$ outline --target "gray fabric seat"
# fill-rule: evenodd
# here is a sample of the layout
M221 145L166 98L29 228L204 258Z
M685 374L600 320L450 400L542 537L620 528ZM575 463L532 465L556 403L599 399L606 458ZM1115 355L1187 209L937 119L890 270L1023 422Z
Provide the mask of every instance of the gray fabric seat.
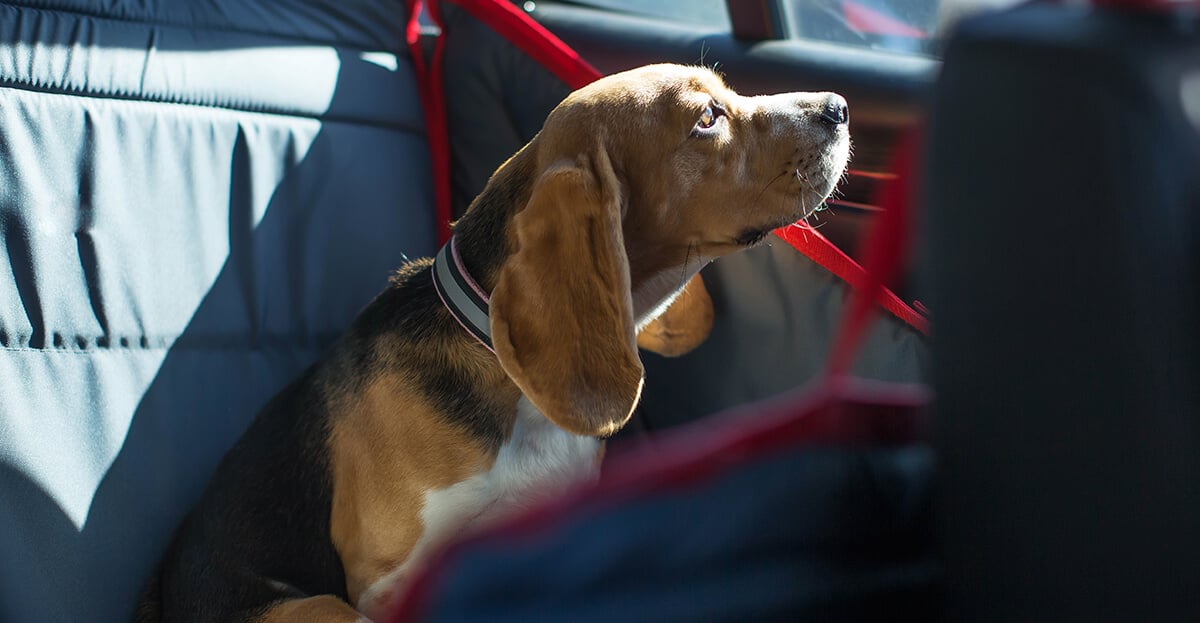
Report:
M129 619L136 596L180 517L195 499L219 457L266 399L319 355L405 258L431 254L435 241L427 146L411 65L404 54L402 3L366 0L195 2L51 0L0 3L0 621L120 621Z

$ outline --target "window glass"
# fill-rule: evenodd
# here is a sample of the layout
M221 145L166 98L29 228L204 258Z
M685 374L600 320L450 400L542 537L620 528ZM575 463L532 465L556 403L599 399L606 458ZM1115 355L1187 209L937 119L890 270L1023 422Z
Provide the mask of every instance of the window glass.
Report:
M803 38L898 52L935 56L940 53L941 34L945 32L948 25L968 14L1015 4L1017 0L782 0L790 38Z
M572 3L610 9L623 12L656 17L696 25L710 27L724 31L729 31L731 27L726 7L725 0L568 0Z
M967 15L985 10L999 9L1016 4L1022 0L774 0L773 7L777 7L782 16L784 31L789 38L815 40L901 53L940 56L941 36L949 25ZM727 32L732 30L726 3L748 2L752 0L562 0L569 3L658 18L676 22L709 27Z

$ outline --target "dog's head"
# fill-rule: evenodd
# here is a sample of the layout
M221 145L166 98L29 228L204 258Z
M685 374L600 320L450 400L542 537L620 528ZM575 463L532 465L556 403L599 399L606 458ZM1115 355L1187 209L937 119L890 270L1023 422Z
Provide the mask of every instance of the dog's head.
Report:
M491 299L492 335L503 368L537 407L561 427L580 434L607 436L625 424L640 395L643 370L637 352L637 332L665 312L673 328L641 343L675 355L703 341L712 316L696 272L711 259L759 243L771 230L806 217L822 203L843 173L849 152L846 105L842 97L829 93L797 93L744 98L728 88L717 74L699 67L653 65L607 77L571 94L550 114L540 134L515 159L532 179L528 198L512 218L507 231L509 255L500 268ZM667 308L689 281L687 311L674 318ZM507 179L497 174L492 185Z

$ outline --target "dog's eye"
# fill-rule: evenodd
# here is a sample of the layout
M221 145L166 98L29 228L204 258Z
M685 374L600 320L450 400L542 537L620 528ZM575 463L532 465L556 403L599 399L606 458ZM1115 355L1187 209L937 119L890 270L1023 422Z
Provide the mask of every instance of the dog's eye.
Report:
M699 129L710 129L717 123L718 119L726 114L724 109L714 103L710 103L705 108L696 124Z

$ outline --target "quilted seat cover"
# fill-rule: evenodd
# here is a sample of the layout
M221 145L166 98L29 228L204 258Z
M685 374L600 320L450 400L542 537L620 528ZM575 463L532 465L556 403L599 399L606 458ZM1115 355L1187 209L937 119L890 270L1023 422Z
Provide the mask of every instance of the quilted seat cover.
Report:
M367 0L108 1L50 0L0 2L0 621L128 621L139 591L183 512L192 504L221 455L266 398L318 356L404 260L436 249L427 150L411 64L404 52L402 3Z

